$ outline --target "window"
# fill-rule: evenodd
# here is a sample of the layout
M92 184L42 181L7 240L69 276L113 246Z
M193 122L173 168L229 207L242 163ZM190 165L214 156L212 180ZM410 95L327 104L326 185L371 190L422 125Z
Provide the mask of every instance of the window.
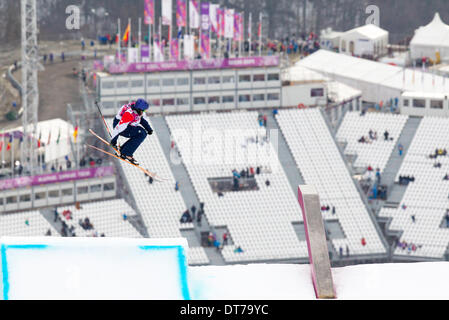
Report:
M35 194L35 200L38 200L46 198L46 193L44 192L39 192Z
M425 108L425 100L423 99L414 99L413 102L413 106L416 108Z
M165 106L173 106L175 104L175 100L174 98L170 98L168 99L163 99L162 101L162 105Z
M117 88L127 88L128 86L128 81L118 81L117 84Z
M59 198L59 190L53 190L51 191L48 192L50 198Z
M223 79L223 83L234 83L235 81L235 77L233 76L223 76L222 81Z
M131 87L142 87L143 85L143 80L135 80L131 81Z
M114 102L112 101L104 101L103 103L102 101L102 106L105 108L114 108Z
M229 103L234 102L234 96L223 96L222 98L222 102L225 103Z
M250 95L239 95L239 102L250 102Z
M431 100L430 107L433 109L443 109L443 101L441 100Z
M149 99L149 104L152 106L160 106L160 99L151 99L150 101Z
M73 192L73 189L71 188L69 189L63 189L62 192L61 190L62 196L72 196Z
M253 76L253 81L256 82L265 81L265 74L258 74Z
M209 96L208 101L209 104L214 103L219 103L220 99L219 100L219 96L212 96L214 97L210 97Z
M240 75L239 78L239 82L251 82L251 76L249 75Z
M17 197L15 196L9 196L11 197L7 197L6 200L6 204L18 203L17 202Z
M278 81L279 79L279 75L278 73L274 73L272 74L268 74L268 81Z
M279 93L268 93L267 96L267 100L271 101L274 100L279 100Z
M90 192L101 192L102 190L102 186L101 184L97 184L95 185L91 185L90 188Z
M208 83L211 84L219 84L220 82L220 77L216 76L212 76L214 77L209 77L208 79Z
M204 104L206 103L206 99L203 97L194 97L194 102L195 106L197 104Z
M24 195L22 195L20 196L20 200L18 201L23 202L30 202L31 200L30 195L28 194Z
M187 78L178 78L177 81L177 85L181 86L184 85L188 85L189 83L189 79Z
M254 94L253 97L253 101L264 101L265 99L265 94L261 93L263 94Z
M409 100L408 99L404 99L403 101L403 105L404 107L408 107L409 105Z
M0 206L3 206L4 202L3 198L0 198Z
M102 187L104 187L104 191L110 191L114 190L114 183L107 183Z
M114 87L114 82L112 81L105 81L107 82L102 82L102 88L105 89L113 89Z
M163 86L174 86L175 82L174 79L163 79L162 82Z
M88 193L88 187L86 186L82 187L78 187L77 192L77 194L84 194Z
M197 85L204 85L206 82L206 78L204 77L196 77L198 78L194 78L194 84Z
M187 97L183 98L177 98L177 105L188 105L189 103L189 98Z
M322 88L314 88L312 89L311 90L311 97L323 97L324 95L324 89Z
M151 87L160 87L160 80L158 79L150 79L148 82L148 86Z

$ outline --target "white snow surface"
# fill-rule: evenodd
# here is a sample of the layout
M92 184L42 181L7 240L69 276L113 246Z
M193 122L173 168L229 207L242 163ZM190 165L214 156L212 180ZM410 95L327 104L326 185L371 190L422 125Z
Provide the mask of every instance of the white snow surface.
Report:
M221 266L202 266L188 267L185 259L188 248L186 239L127 239L105 238L54 238L50 237L24 238L2 237L0 241L0 299L54 299L58 300L73 299L132 299L253 300L315 300L315 295L311 278L310 266L306 264L245 264ZM332 269L333 278L337 299L366 300L395 299L444 300L449 299L449 262L417 262L413 263L397 263L354 265Z

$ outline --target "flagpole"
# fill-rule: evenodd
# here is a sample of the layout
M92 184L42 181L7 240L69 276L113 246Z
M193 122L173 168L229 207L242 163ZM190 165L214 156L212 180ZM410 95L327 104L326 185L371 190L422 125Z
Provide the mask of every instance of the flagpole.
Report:
M252 16L250 11L249 15L248 32L249 41L248 39L249 45L248 52L248 56L251 56L252 45L251 44L251 38L252 34L251 36L252 26Z
M121 30L120 22L120 18L118 18L118 37L117 41L118 49L117 47L118 51L119 60L120 62L121 52L121 33L120 28Z
M131 44L132 34L131 29L132 31L131 22L131 18L129 18L128 21L129 28L128 43L128 48L131 48Z
M149 53L149 59L151 63L152 60L152 46L151 41L152 43L151 27L151 23L147 24L149 25L148 36Z
M259 16L260 29L259 40L259 56L261 56L262 52L262 32L263 28L262 19L262 13L260 13Z
M139 47L138 52L139 62L142 62L141 51L141 34L142 36L141 31L141 17L139 17L138 20L138 49Z

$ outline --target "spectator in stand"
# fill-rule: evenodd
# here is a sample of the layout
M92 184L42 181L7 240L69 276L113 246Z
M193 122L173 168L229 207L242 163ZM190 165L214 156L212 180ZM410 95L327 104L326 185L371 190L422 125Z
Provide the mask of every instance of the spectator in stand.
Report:
M241 247L239 245L235 250L234 248L234 252L237 253L242 253L243 251Z
M149 177L149 183L152 184L153 183L153 179L150 175Z
M384 133L384 139L386 142L389 138L389 132L386 130Z
M268 188L270 185L270 181L267 179L265 183Z
M202 227L201 226L201 222L203 213L202 209L200 209L197 216L197 222L198 226Z
M343 249L340 245L339 250L339 257L342 258L343 256Z
M197 209L195 205L192 205L191 208L192 216L192 220L195 220L196 214L196 209Z
M61 52L61 58L62 62L65 62L65 56L64 52Z
M175 186L175 191L178 191L179 189L179 182L176 181Z
M403 152L403 146L400 142L398 146L399 156L402 156Z
M411 215L412 222L415 223L416 219L415 215Z
M267 127L267 116L265 113L263 116L263 123L264 127Z
M218 252L220 248L220 243L216 238L214 241L214 247L215 247Z
M44 65L46 63L47 59L47 54L45 54L43 55L43 59Z
M53 53L50 53L49 55L49 59L50 63L53 63L54 58Z
M362 236L361 243L363 246L366 246L366 239L363 237Z
M228 236L227 232L224 232L222 238L223 236L223 245L227 245L228 241Z
M348 257L350 253L350 251L348 245L346 245L346 256Z
M187 223L192 222L192 218L188 209L183 213L183 214L180 220L181 223Z

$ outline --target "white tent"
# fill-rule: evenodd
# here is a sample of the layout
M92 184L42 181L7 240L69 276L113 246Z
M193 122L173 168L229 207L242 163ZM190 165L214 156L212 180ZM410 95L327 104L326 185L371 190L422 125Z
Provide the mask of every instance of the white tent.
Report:
M342 54L335 53L327 50L320 50L296 63L328 77L362 91L363 95L362 97L363 101L376 103L400 97L403 91L407 91L437 93L442 93L449 92L449 81L443 77L419 70L407 69L365 59L353 57Z
M374 58L381 56L387 53L387 47L389 39L389 32L373 24L368 24L363 26L347 31L340 36L340 40L339 51L345 54L359 56L370 56Z
M415 30L415 34L410 44L411 55L412 59L416 59L424 57L428 57L432 59L436 59L436 52L440 52L441 59L449 59L449 25L446 25L441 19L439 13L436 13L432 22Z

